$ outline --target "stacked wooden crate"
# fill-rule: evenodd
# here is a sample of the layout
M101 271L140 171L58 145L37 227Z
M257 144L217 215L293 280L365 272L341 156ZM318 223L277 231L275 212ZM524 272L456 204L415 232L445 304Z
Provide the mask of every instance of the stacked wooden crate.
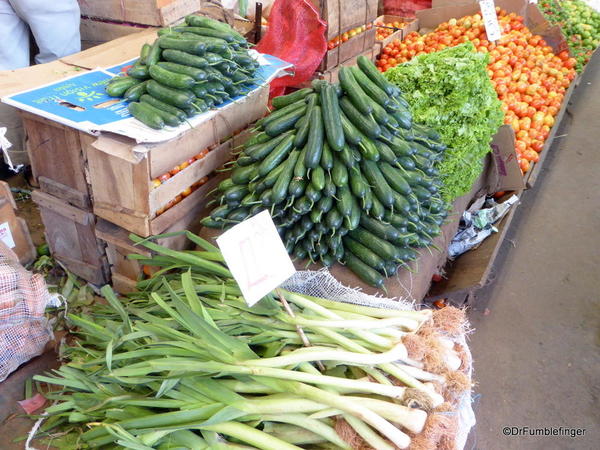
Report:
M9 186L6 182L0 180L0 242L14 252L21 264L27 264L33 261L36 256L36 249L32 242L28 227L26 221L22 218L16 215L17 206Z
M358 55L362 54L372 58L375 45L375 30L372 25L377 16L377 10L378 4L377 0L311 0L319 10L322 18L328 24L326 36L328 42L353 29L364 26L369 26L370 28L351 37L346 41L327 51L319 68L319 77L326 79L331 77L329 73L335 71L341 65L346 65L355 60Z
M159 27L171 25L180 21L187 15L200 10L201 0L79 0L80 9L82 17L80 25L82 44L85 49L141 30L150 27Z

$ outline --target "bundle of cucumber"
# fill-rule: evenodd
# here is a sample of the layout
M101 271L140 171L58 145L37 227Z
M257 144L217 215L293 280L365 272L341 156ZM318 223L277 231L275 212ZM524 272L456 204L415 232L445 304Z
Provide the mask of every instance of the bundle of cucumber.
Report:
M446 217L448 205L443 202L438 192L440 185L435 164L443 155L445 148L435 130L413 123L408 107L397 87L389 84L367 58L359 57L358 66L342 68L339 74L340 84L331 84L321 80L313 81L312 86L273 100L274 112L258 122L257 133L247 142L235 163L230 177L220 184L217 200L220 204L202 223L207 227L226 228L269 208L288 251L295 257L330 266L338 261L344 264L365 282L381 289L385 278L418 257L418 249L430 246Z
M114 77L106 87L106 92L112 97L122 97L131 103L128 107L131 114L150 128L161 129L166 125L177 126L190 117L203 112L222 103L228 99L247 93L258 80L253 76L259 65L248 53L248 42L228 25L205 17L192 15L185 18L185 25L163 29L158 32L160 37L151 45L144 44L139 60L128 70L126 77Z

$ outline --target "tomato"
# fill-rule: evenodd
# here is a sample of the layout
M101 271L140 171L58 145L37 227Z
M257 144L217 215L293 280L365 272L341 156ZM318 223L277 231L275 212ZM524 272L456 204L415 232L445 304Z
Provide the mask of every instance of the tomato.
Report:
M163 183L167 181L171 176L170 173L166 173L162 175L158 178L162 183Z
M515 143L515 147L517 154L522 153L526 150L526 145L523 141L519 140L516 140Z
M169 174L172 176L176 175L180 170L179 166L175 166L174 168L169 171Z
M536 151L532 150L526 150L523 154L523 158L530 162L532 162L534 163L539 161L539 155Z
M519 165L520 167L522 172L525 173L529 171L530 167L530 163L526 159L522 159L519 161Z
M156 178L152 180L152 188L156 188L162 184L161 180L160 180L157 178Z
M192 192L192 188L191 186L189 187L183 191L182 191L181 195L182 197L186 197L190 195Z
M547 114L544 119L544 125L551 127L554 125L555 121L553 116L549 114Z
M539 153L540 152L542 151L544 144L544 143L542 140L536 139L532 141L531 146L534 151Z

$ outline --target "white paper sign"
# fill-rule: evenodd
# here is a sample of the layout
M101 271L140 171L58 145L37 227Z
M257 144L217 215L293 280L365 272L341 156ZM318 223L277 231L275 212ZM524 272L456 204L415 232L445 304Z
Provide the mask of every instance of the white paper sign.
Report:
M295 273L295 268L278 233L275 225L268 211L264 211L235 226L218 237L217 241L228 267L237 282L248 305L253 305Z
M8 221L4 223L0 224L0 240L7 246L12 249L16 246L10 228Z
M496 41L501 38L502 34L498 21L495 6L494 0L480 0L480 6L483 20L486 31L487 37L489 41Z

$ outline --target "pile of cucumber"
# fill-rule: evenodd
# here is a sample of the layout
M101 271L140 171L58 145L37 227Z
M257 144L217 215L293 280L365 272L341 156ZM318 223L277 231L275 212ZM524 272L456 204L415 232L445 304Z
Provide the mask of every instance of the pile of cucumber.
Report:
M144 44L139 60L128 70L127 76L113 78L106 87L106 92L113 97L121 97L130 102L128 106L131 115L153 129L162 129L165 125L177 126L190 117L203 112L228 100L247 93L255 84L254 74L260 64L248 54L248 41L228 25L203 16L191 15L185 18L185 25L158 30L159 37L152 45Z
M431 246L447 215L448 207L439 194L440 183L435 166L446 148L435 130L413 123L409 109L398 88L385 80L370 60L361 56L356 67L343 67L339 72L340 84L333 84L320 80L313 81L312 86L272 100L275 111L258 122L257 133L248 140L232 167L231 177L220 183L216 200L219 204L202 223L209 227L225 229L265 209L269 209L289 253L296 258L331 266L337 261L343 263L366 283L381 288L385 277L389 277L418 257L419 249Z

